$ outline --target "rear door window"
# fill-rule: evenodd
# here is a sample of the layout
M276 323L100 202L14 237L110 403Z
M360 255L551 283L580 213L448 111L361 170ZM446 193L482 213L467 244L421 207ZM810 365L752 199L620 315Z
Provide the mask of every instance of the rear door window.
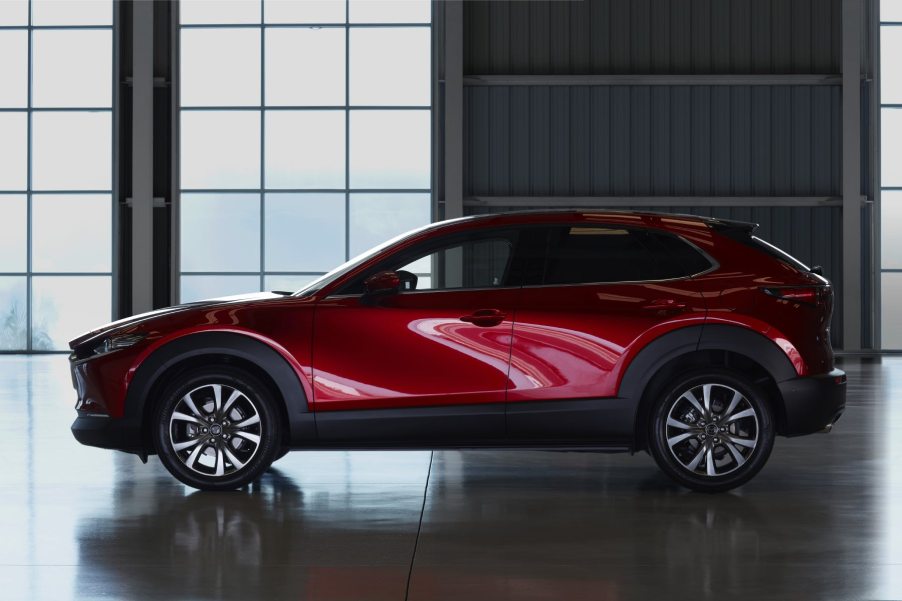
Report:
M704 256L689 244L672 235L638 228L625 228L614 226L577 225L545 228L522 234L522 254L515 265L514 272L528 285L561 285L599 283L653 281L684 277L707 270L711 265Z

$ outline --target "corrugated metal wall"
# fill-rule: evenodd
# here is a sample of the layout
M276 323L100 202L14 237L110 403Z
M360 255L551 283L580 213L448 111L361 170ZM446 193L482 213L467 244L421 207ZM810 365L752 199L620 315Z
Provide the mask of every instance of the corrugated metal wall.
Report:
M839 73L840 58L840 0L592 0L556 1L465 1L464 44L464 68L468 74L512 74L673 73L694 74L739 73Z
M831 196L840 194L841 125L839 86L493 86L467 88L465 111L467 152L465 192L471 196L585 195L728 196Z
M502 196L775 196L839 196L841 192L841 90L839 85L794 86L746 85L613 86L495 85L465 88L465 195L469 197ZM840 72L840 0L587 0L572 2L464 2L464 68L467 75L652 74L829 74ZM834 345L841 344L841 207L744 207L727 200L724 207L658 206L654 210L687 212L760 222L762 235L808 263L822 265L838 289L833 325ZM484 207L467 205L467 213L486 212ZM563 198L555 206L568 206Z

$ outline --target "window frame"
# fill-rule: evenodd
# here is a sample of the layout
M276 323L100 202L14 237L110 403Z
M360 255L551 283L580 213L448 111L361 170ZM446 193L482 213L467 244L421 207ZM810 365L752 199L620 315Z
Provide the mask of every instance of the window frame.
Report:
M245 21L238 23L195 22L183 23L177 13L172 16L176 33L172 46L177 56L177 71L181 61L179 43L183 31L194 29L260 29L260 100L258 104L237 106L201 105L183 105L180 93L176 92L173 102L177 176L173 191L173 240L171 245L173 266L171 293L173 304L186 301L182 294L182 285L186 278L197 276L215 276L226 279L236 276L250 276L259 278L259 290L266 290L268 277L312 277L314 282L332 270L315 270L299 263L294 270L272 269L267 264L266 238L267 198L280 194L302 194L339 193L344 195L344 263L354 259L353 244L352 210L357 196L376 195L426 195L424 202L428 210L428 221L433 222L436 214L434 165L432 156L436 137L435 124L434 53L435 20L434 7L430 4L428 22L408 21L361 22L353 19L351 12L351 0L345 0L345 20L325 23L269 20L266 13L267 1L260 0L258 17L253 22ZM257 194L260 214L260 260L257 269L249 271L229 271L211 270L191 271L182 269L182 251L179 241L183 231L180 217L182 193L248 193ZM253 112L260 116L259 183L251 188L230 187L190 188L183 186L180 166L182 141L179 129L182 116L189 113L206 111ZM364 29L423 28L429 31L429 104L356 105L351 102L351 55L349 51L353 32ZM337 188L273 187L266 179L266 116L281 111L319 111L324 110L344 112L344 182ZM273 30L310 29L343 29L345 46L344 99L342 104L323 106L284 104L270 104L266 96L267 33ZM375 187L355 186L351 180L352 116L374 111L400 111L428 114L427 132L429 139L428 177L424 187ZM304 285L294 293L304 291L309 285Z
M109 303L108 321L115 319L119 310L119 232L120 194L117 161L119 157L119 100L118 69L120 58L120 42L117 34L120 26L120 4L111 0L109 22L99 23L68 22L51 24L46 22L36 23L34 16L34 0L27 2L27 20L21 24L1 25L0 31L26 31L26 80L27 88L25 104L0 107L0 112L26 115L26 175L23 189L0 189L0 197L24 196L26 207L25 238L25 263L23 269L0 272L1 278L22 278L25 283L25 339L22 348L0 349L0 354L65 354L71 352L66 346L45 348L35 344L40 333L38 319L43 311L36 308L35 281L64 280L68 278L99 278L108 282L110 294L102 300ZM105 196L108 200L110 223L109 269L101 271L80 269L62 270L37 270L34 265L35 223L33 208L35 198L54 197L65 195ZM36 105L34 95L35 84L34 70L36 66L34 57L35 33L46 31L110 31L110 90L109 103L98 106L81 103ZM62 187L36 188L34 184L34 162L35 116L52 114L96 114L109 116L109 171L108 186L100 188L79 187L68 184ZM84 323L84 329L101 325L97 323Z

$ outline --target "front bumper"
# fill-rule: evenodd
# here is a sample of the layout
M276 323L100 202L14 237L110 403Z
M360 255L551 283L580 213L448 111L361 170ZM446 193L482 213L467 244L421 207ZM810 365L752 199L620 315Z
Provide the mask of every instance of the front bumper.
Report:
M829 373L790 379L777 384L784 402L785 420L782 433L787 436L797 436L830 429L845 409L846 389L846 374L842 370L834 369Z
M132 420L95 416L78 416L72 425L71 430L76 440L81 444L108 449L115 449L146 456L147 452L142 444L142 440L140 424Z

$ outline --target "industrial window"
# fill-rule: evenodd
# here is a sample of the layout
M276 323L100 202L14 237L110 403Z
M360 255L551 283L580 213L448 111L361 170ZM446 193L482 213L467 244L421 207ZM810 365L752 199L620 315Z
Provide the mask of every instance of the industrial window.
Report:
M64 2L3 0L0 6L0 214L0 351L66 351L68 340L112 319L112 220L113 2L100 0Z
M902 349L902 311L898 310L902 302L902 237L898 234L902 226L902 63L897 59L902 53L902 2L883 0L880 4L880 42L881 162L880 220L881 224L881 348L896 350Z
M316 1L226 1L197 0L180 2L180 301L269 289L296 290L355 255L395 235L431 222L431 3L427 1L326 0Z

